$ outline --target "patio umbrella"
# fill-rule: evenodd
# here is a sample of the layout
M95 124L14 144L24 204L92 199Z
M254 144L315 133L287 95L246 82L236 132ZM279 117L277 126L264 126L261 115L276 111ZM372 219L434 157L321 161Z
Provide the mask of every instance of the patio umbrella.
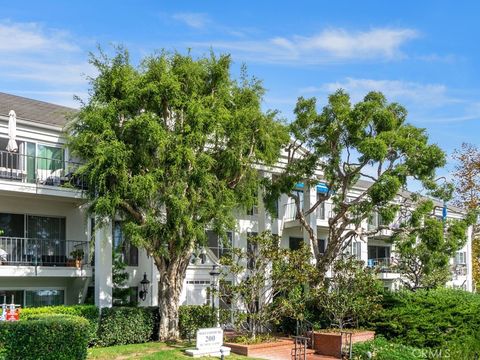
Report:
M18 150L18 147L16 141L16 114L14 110L10 110L9 115L8 130L9 140L7 145L6 150L10 152L14 152Z

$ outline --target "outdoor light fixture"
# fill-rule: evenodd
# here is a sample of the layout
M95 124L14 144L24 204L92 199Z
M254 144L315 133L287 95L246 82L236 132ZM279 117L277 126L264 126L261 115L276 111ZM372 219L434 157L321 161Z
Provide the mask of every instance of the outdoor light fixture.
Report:
M145 271L143 278L140 283L141 287L141 289L139 293L139 298L144 302L148 293L148 289L150 284L150 282L147 278L147 275Z

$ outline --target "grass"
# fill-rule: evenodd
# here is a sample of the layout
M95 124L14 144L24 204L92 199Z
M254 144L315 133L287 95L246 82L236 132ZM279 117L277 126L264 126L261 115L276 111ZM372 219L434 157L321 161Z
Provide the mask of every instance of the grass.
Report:
M182 360L191 359L193 358L184 354L183 350L187 348L194 348L194 345L182 344L169 344L158 342L149 342L151 343L124 345L100 348L92 348L88 350L88 360L131 360L135 359L148 360ZM232 354L227 358L230 360L255 360L253 359L238 355ZM210 359L219 359L214 357L196 358L205 360Z

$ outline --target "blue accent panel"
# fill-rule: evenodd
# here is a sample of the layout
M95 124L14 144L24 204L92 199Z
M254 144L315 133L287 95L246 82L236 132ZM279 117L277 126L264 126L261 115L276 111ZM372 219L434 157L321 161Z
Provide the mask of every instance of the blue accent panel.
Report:
M302 189L304 188L304 183L297 183L295 186L295 188Z
M316 188L317 192L322 193L328 193L329 190L325 183L320 183L318 184L317 184Z

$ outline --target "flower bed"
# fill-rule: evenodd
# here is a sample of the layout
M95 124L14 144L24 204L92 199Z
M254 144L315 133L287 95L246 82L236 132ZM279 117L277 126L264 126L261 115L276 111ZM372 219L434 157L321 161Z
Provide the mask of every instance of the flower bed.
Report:
M247 356L259 356L272 353L274 351L280 349L287 348L292 349L292 340L287 338L279 338L274 341L265 342L257 344L244 344L232 342L225 342L224 346L230 347L232 352L236 354Z
M327 331L314 332L314 348L317 353L322 355L333 356L340 358L341 356L342 338L342 334L339 332L334 332L326 330ZM373 340L375 336L375 331L370 331L365 330L361 331L352 331L352 343L364 342L369 340ZM346 341L345 336L343 341Z

